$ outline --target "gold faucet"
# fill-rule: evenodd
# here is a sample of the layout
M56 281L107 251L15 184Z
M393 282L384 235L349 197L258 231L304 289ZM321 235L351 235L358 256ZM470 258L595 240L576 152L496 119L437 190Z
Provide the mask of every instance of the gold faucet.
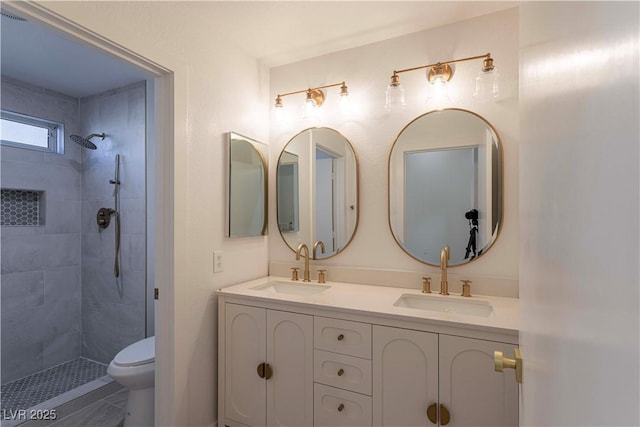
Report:
M447 273L448 263L450 256L449 247L450 246L446 245L442 248L440 260L441 276L441 280L440 295L449 295L448 288Z
M304 258L305 264L304 262L303 282L310 282L309 261L309 252L308 248L306 244L300 243L302 244L299 244L296 250L296 260L300 260L301 253L304 248Z
M319 245L321 249L321 253L324 254L325 252L325 246L323 242L321 241L316 241L313 246L312 257L312 259L316 260L316 252Z

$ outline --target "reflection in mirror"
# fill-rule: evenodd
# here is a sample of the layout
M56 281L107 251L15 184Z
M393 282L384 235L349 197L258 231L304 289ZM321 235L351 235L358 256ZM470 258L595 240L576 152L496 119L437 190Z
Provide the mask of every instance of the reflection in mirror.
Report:
M277 193L279 196L277 201L278 217L278 225L281 232L295 232L299 231L298 186L298 155L284 151L281 156L277 171Z
M267 235L267 168L265 159L266 151L266 146L259 142L229 131L228 146L228 172L227 223L226 236L231 237L238 237Z
M389 159L389 222L395 240L413 258L430 265L440 265L440 253L445 244L450 247L450 266L460 265L471 261L485 253L497 238L502 219L502 149L500 141L493 127L478 115L465 110L448 109L424 114L407 125L396 138Z
M277 186L278 227L285 242L293 251L301 242L316 248L315 259L327 258L341 252L352 239L357 227L358 213L358 176L357 161L354 150L348 140L338 132L329 128L309 128L292 137L280 155L277 167ZM322 241L323 245L315 244Z

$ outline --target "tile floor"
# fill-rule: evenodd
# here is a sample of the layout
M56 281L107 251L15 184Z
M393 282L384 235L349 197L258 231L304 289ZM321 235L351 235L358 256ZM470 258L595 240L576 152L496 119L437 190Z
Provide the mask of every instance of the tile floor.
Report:
M1 427L41 427L45 426L62 427L121 427L124 421L127 398L127 390L106 375L106 365L81 358L6 384L1 385ZM35 419L33 414L46 414L46 419Z
M5 384L0 386L0 406L3 414L34 407L39 404L106 375L107 365L83 358L79 358L51 368Z

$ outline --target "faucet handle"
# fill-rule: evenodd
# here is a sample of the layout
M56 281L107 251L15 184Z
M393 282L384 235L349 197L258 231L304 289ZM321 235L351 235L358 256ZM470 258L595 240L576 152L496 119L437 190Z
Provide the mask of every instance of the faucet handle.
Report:
M318 272L318 283L325 283L326 281L325 272L327 271L324 269L319 269Z
M462 287L462 292L461 296L466 297L471 297L470 288L470 286L471 280L461 280L463 284Z
M292 272L291 280L293 281L297 281L299 280L298 275L298 269L297 267L295 268L291 268Z
M422 277L422 292L425 293L431 293L431 288L430 290L431 282L430 284L431 278L432 277Z

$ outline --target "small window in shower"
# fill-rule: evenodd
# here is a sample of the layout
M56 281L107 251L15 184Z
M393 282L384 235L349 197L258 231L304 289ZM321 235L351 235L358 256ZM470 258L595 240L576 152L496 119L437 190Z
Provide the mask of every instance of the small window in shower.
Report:
M37 226L44 225L44 214L42 206L43 196L43 192L30 190L2 189L0 191L1 206L0 225L5 226Z
M4 110L0 110L0 144L15 147L62 154L64 151L63 145L64 133L64 128L63 124L44 119Z

